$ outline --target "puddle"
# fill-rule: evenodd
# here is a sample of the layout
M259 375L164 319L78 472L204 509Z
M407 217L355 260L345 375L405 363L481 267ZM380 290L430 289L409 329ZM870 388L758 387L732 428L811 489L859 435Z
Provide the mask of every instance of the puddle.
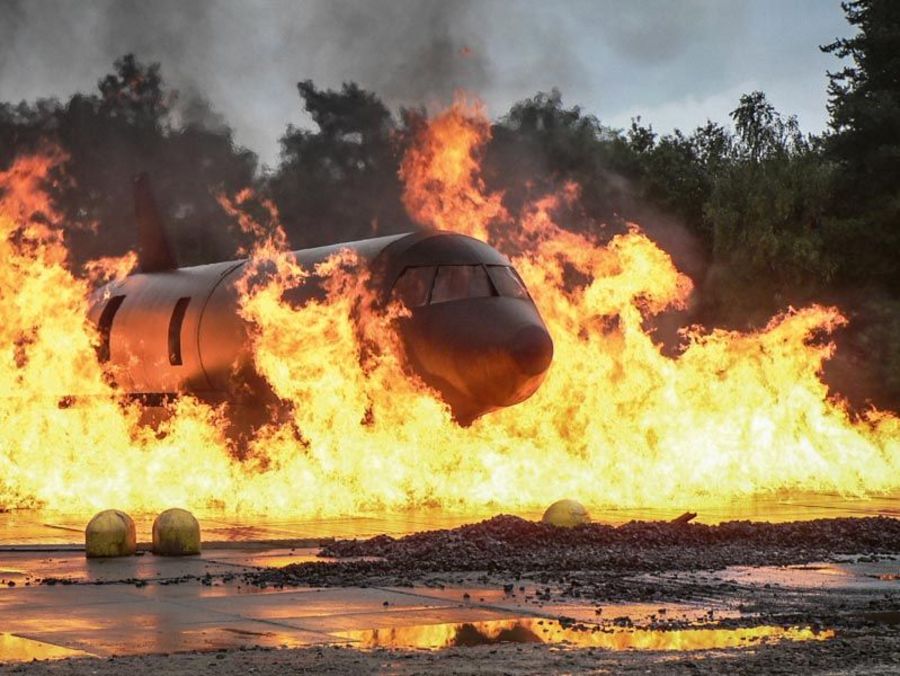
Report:
M790 587L804 589L889 589L894 588L900 577L897 573L898 563L896 557L880 561L872 562L822 563L803 565L747 567L748 566L735 566L713 573L709 577L713 579L733 582L745 585Z
M267 552L256 555L242 555L238 553L228 556L222 556L213 551L208 554L209 560L224 564L251 567L259 569L270 568L282 568L291 564L310 563L361 562L373 562L384 561L383 557L368 556L337 558L318 556L319 548L304 548L289 553L281 551Z
M740 618L743 614L738 608L722 603L711 604L681 603L668 602L651 604L643 603L614 603L591 605L573 602L569 603L544 603L541 607L540 615L570 618L575 621L590 624L613 625L621 627L643 627L653 625L658 626L665 623L677 623L681 626L710 624L714 621ZM524 606L491 600L491 604L502 608L512 613L519 613L516 609Z
M85 651L71 649L6 633L0 633L0 663L9 662L22 662L35 660L60 659L69 657L90 656Z
M809 627L788 627L765 626L730 629L685 629L681 630L615 629L586 624L564 625L556 620L533 618L522 619L397 627L369 630L336 632L337 636L358 642L355 647L366 648L388 647L436 649L502 643L535 643L562 644L586 648L597 648L616 651L633 650L678 651L739 648L780 641L828 640L834 636L833 630L814 630Z
M839 564L824 563L816 565L802 565L786 566L787 569L796 571L798 575L803 575L806 571L820 575L840 577L854 576L854 573L846 567Z
M231 628L226 627L222 629L223 631L242 636L253 636L268 637L275 636L278 635L274 632L269 631L265 632L252 631L243 629Z
M0 568L0 577L6 577L19 575L23 575L27 572L23 569L17 568L3 567L5 568Z

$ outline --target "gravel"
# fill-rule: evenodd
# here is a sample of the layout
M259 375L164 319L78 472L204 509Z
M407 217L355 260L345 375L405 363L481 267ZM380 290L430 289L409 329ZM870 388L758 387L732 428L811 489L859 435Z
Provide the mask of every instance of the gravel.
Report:
M716 570L735 565L786 565L829 560L848 555L872 557L900 553L900 520L883 517L826 519L775 524L735 520L717 525L662 522L632 522L616 527L596 523L567 529L503 515L479 523L448 530L419 533L397 539L384 535L367 540L337 541L323 547L321 555L338 561L299 563L246 575L246 581L261 586L341 586L439 584L452 574L478 572L487 584L502 579L505 585L524 576L537 581L577 582L576 586L597 586L596 596L621 598L614 581L643 572ZM631 580L623 592L634 599L642 596ZM583 595L574 587L569 595Z

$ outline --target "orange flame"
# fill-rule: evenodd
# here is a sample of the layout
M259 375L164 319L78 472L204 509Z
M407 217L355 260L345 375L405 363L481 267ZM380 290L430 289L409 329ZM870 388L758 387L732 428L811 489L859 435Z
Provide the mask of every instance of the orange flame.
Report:
M130 251L121 256L115 256L103 257L89 261L84 266L85 273L90 281L94 284L123 279L133 272L137 268L138 260L136 252Z
M404 205L414 220L438 229L460 232L484 240L488 240L488 228L495 220L507 218L499 194L485 194L483 182L479 174L480 165L478 151L491 132L481 105L460 99L450 109L431 120L420 140L404 157L399 175L409 188L404 192Z
M474 511L538 509L565 495L597 507L701 506L778 490L818 490L863 495L900 489L900 420L891 413L871 411L854 420L842 402L830 397L818 374L834 347L817 339L845 321L836 309L815 306L782 314L759 332L685 330L681 353L665 356L645 326L649 317L688 301L692 284L636 225L607 244L560 228L551 218L561 200L573 199L575 186L530 205L517 217L506 212L500 194L487 192L479 171L479 152L491 129L478 106L459 103L426 126L403 162L406 208L423 224L485 237L512 254L555 340L555 359L546 381L531 399L460 428L434 394L404 371L402 351L390 326L399 309L379 315L366 292L366 272L350 252L342 252L313 270L303 270L287 252L272 204L265 224L246 221L241 226L261 239L245 269L240 312L253 326L253 355L258 370L288 405L236 455L222 432L222 412L187 396L170 405L170 417L156 429L141 425L139 407L122 400L94 356L95 332L86 322L88 282L70 273L58 218L40 187L61 155L22 157L0 177L0 310L3 314L0 373L0 507L38 506L81 512L108 506L146 512L177 505L199 510L306 517L436 506ZM326 278L327 297L295 307L284 300L284 290L303 284L311 274ZM247 194L225 203L238 219Z

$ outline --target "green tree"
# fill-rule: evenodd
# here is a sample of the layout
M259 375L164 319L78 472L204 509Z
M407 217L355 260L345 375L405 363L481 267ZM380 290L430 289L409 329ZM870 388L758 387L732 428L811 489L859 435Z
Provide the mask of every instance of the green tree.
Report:
M841 256L840 274L844 283L885 285L896 293L900 292L900 124L900 16L900 3L889 0L855 0L842 3L848 22L858 30L852 37L839 39L821 49L850 62L841 69L829 74L829 105L831 133L827 139L828 154L838 165L833 192L832 211L836 218L829 224L829 238L833 250Z
M637 170L634 155L619 132L600 124L596 117L586 114L577 106L564 107L560 92L555 89L514 104L507 115L492 127L493 136L486 152L484 168L489 188L503 192L506 205L514 214L529 200L557 191L568 182L573 181L582 187L581 200L578 209L559 214L559 218L573 228L589 228L599 223L612 226L621 225L621 215L630 211L634 196L630 184L622 179Z
M672 133L657 138L650 127L642 127L636 119L628 133L628 145L637 156L640 169L637 175L637 181L640 198L668 215L676 217L698 235L702 230L702 207L711 192L712 165L704 155L703 142L708 139L703 135L712 131L713 127L699 129L689 137L677 129ZM628 216L642 221L641 210L636 208L634 216Z
M231 131L219 121L202 119L195 101L193 119L183 122L176 92L166 87L157 64L143 64L129 54L115 62L114 71L99 81L97 93L76 94L64 103L54 100L0 106L0 162L7 165L16 153L37 151L48 141L59 145L68 157L62 170L68 179L48 188L64 218L74 267L94 257L122 254L136 246L136 230L133 220L132 177L143 170L149 173L180 262L186 265L232 258L238 243L229 218L216 199L219 192L232 193L256 183L256 155L235 145Z
M727 157L718 158L711 192L703 208L704 218L712 237L713 268L707 280L704 298L707 312L720 321L738 326L759 323L789 304L809 301L830 279L835 268L825 248L822 225L829 187L830 167L822 159L817 140L802 136L794 117L783 118L759 91L741 97L740 104L731 114L736 132L735 138L727 145Z
M352 83L344 84L340 91L320 90L310 80L297 84L304 107L319 128L313 131L290 126L281 140L281 162L276 173L269 179L269 189L279 210L292 246L304 247L357 239L414 229L402 205L401 194L402 188L398 177L399 163L402 150L397 143L397 126L389 110L377 97Z

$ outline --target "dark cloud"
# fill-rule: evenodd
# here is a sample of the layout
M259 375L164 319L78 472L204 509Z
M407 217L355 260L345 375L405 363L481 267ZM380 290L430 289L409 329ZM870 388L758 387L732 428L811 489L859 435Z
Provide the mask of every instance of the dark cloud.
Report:
M467 2L430 1L415 2L372 2L366 3L342 1L317 4L309 24L309 34L328 36L316 49L319 58L327 63L332 75L345 80L344 75L360 80L388 100L415 103L444 99L456 89L483 90L490 85L491 65L486 53L484 27L478 25L477 3Z
M558 86L570 103L579 103L602 118L620 124L641 111L659 129L702 123L707 115L719 118L742 88L772 90L774 101L816 128L824 124L824 69L832 64L816 48L846 29L838 4L811 0L678 0L571 0L562 3L537 0L159 0L152 2L129 0L0 0L0 100L65 95L91 88L118 56L133 51L141 60L162 62L164 77L195 103L200 93L236 128L238 139L271 161L286 123L306 124L294 86L299 80L312 79L320 86L337 87L350 79L380 94L391 106L445 104L459 88L484 98L496 115L516 100Z
M604 41L621 57L633 63L651 65L663 63L699 46L725 42L746 29L746 5L739 2L710 2L706 0L643 0L627 3L608 1L588 2L582 6L583 11L594 18Z

